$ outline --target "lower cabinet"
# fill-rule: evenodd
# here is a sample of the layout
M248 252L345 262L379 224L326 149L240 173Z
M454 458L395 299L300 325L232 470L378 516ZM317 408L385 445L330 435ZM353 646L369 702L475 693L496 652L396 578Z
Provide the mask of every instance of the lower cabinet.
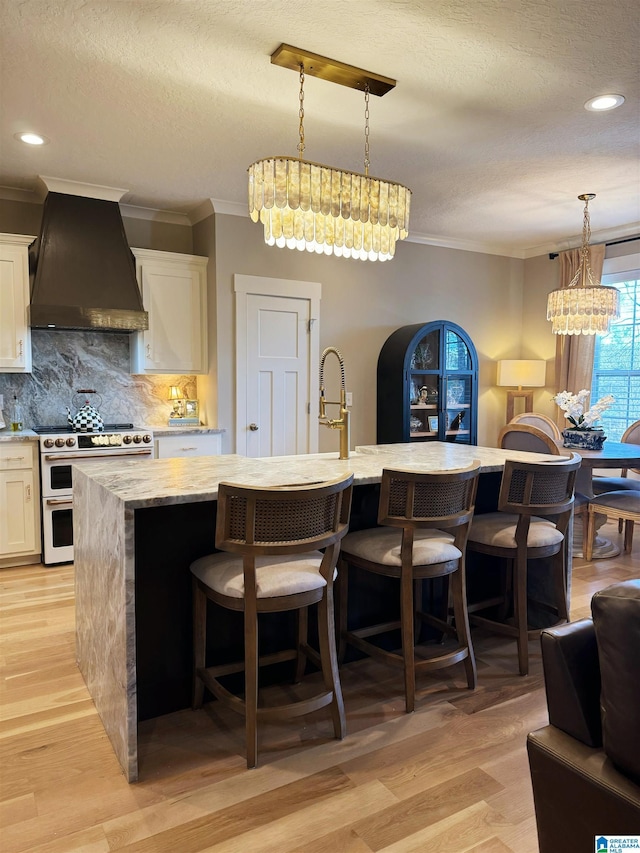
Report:
M221 434L183 434L172 436L160 436L155 439L155 450L156 458L165 458L188 457L211 455L221 455Z
M39 562L41 554L39 485L37 449L37 444L17 441L0 444L0 566L4 567Z

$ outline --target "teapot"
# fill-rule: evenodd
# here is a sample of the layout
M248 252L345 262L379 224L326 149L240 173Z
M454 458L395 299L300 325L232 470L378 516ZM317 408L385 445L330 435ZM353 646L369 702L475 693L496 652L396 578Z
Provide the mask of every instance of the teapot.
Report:
M90 404L88 397L85 397L85 404L72 417L71 408L67 407L68 416L67 420L70 427L76 432L98 432L104 430L104 424L103 420L96 407ZM97 394L95 390L85 389L87 390L80 389L75 393L78 395Z

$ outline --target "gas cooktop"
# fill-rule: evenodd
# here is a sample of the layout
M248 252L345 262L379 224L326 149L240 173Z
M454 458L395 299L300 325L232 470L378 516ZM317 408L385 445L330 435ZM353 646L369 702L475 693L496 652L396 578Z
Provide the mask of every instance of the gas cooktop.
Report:
M67 425L56 425L48 426L44 425L33 427L33 431L38 435L51 434L72 434L78 432ZM110 432L135 429L132 423L117 423L115 424L105 424L103 429L99 432Z

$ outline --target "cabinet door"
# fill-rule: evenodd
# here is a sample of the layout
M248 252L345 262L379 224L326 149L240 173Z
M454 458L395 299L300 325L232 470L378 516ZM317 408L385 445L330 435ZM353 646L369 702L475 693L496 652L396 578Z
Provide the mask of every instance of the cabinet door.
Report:
M206 264L206 259L163 253L134 251L137 262L138 280L141 286L144 308L149 312L149 329L137 335L132 354L132 373L204 373L207 369Z
M28 260L28 242L34 241L32 237L24 237L25 245L14 245L4 242L2 238L9 235L0 235L0 372L31 372L31 343L30 330L27 320L27 308L29 301Z
M461 443L470 443L475 432L475 409L473 402L475 394L474 379L474 357L467 342L454 330L447 328L444 332L443 408L445 440Z
M409 429L412 440L429 438L434 440L439 437L441 420L440 391L441 329L435 328L426 332L418 341L410 355L410 379L409 400L410 408Z
M35 506L37 499L34 487L34 475L31 469L0 471L0 557L39 551L36 547L36 522L37 514Z

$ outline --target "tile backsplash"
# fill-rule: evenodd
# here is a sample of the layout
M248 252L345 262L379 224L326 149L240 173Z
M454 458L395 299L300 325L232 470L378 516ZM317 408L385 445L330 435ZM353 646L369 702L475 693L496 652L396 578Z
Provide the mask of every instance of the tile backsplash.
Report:
M66 424L68 405L74 413L85 402L76 393L76 389L95 389L98 395L89 400L98 410L106 423L132 423L136 426L165 426L172 407L167 399L169 385L179 385L188 399L197 399L196 377L192 375L130 375L129 370L129 334L95 332L32 330L33 373L29 374L0 374L0 394L4 395L4 413L8 414L13 395L17 395L23 409L24 427Z

